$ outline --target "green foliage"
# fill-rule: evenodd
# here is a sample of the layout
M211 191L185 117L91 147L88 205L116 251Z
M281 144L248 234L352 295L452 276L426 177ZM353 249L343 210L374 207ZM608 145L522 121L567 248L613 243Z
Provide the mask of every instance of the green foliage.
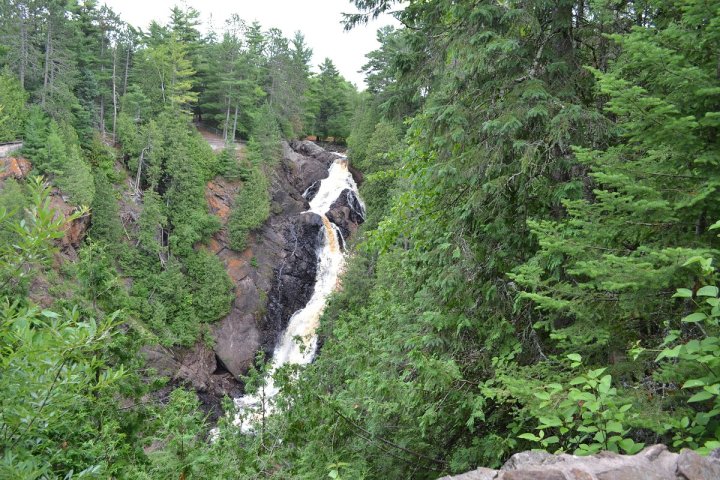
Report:
M47 118L40 108L36 106L28 109L28 114L25 126L25 130L23 136L24 142L22 151L24 155L37 162L41 160L42 150L45 146L47 138L49 124Z
M94 185L96 194L91 205L91 223L88 234L96 240L101 240L111 244L120 242L123 234L123 227L120 221L117 202L118 200L114 189L104 172L100 171L95 174L95 180Z
M376 125L372 135L368 142L365 153L366 157L364 162L358 165L364 172L371 173L378 171L385 170L393 166L393 162L391 158L391 151L396 150L400 137L400 133L398 128L393 124L387 121L380 121Z
M630 431L628 420L632 404L624 403L616 388L612 386L612 375L605 374L606 368L593 369L569 381L569 387L558 384L546 385L543 390L533 395L541 402L529 408L538 422L538 434L524 433L519 438L535 442L545 449L554 450L556 453L570 451L577 455L593 454L603 450L623 453L632 455L638 452L644 447L644 443L637 443L627 436ZM568 355L573 367L579 366L582 358L577 354Z
M167 218L162 200L158 194L151 190L147 190L143 196L143 209L139 221L138 242L138 246L147 253L152 256L162 255L166 250L163 237L165 228L167 224Z
M373 133L378 120L378 114L372 103L372 97L367 93L361 93L358 106L355 110L351 124L350 133L347 140L348 150L348 154L354 164L359 165L363 163L367 155L367 145Z
M320 73L311 86L312 94L316 97L317 110L313 132L322 138L333 137L344 140L349 134L349 127L351 115L350 107L352 87L344 80L331 60L327 57L320 66Z
M235 199L228 223L228 232L230 236L231 246L234 250L241 251L247 248L248 236L251 231L262 226L270 214L270 200L268 180L260 167L253 167L238 193Z
M682 263L690 256L716 257L719 242L708 230L708 218L717 218L715 166L718 148L715 119L717 84L717 22L710 21L717 4L667 2L639 18L634 7L603 2L590 5L533 3L410 2L397 16L408 28L383 32L382 48L371 56L368 69L372 98L357 115L350 139L350 159L370 172L361 191L371 211L362 242L343 282L343 292L335 295L322 319L323 353L298 379L283 386L289 408L276 423L290 447L275 452L286 476L324 478L330 464L347 463L342 475L354 478L437 478L445 473L500 464L529 440L552 449L635 452L644 443L661 441L696 446L713 441L714 420L696 420L693 411L714 415L714 397L699 384L680 390L680 379L715 382L689 361L626 357L629 344L658 345L667 334L666 319L686 317L688 305L669 300L678 285L715 285ZM351 24L390 9L395 2L357 1L361 15L348 18ZM590 373L568 378L566 355L582 355ZM671 343L705 339L697 325L687 325ZM404 129L397 128L403 110L410 111L403 148L392 148ZM540 401L559 408L557 415L539 411ZM686 397L699 393L698 401L685 404ZM710 339L714 328L701 324Z
M195 394L181 389L176 389L171 393L169 402L162 412L154 440L163 444L163 449L157 449L149 455L150 465L147 471L151 478L169 478L177 476L181 478L207 478L208 473L206 464L212 462L204 437L204 421L200 413L198 401Z
M8 69L4 69L0 74L0 142L6 142L19 139L24 130L24 126L26 114L26 109L25 105L28 95L17 80Z
M88 205L92 204L95 193L95 186L93 176L90 167L82 157L78 147L71 146L65 159L65 163L57 167L61 169L55 171L57 174L55 181L59 189L70 197L71 204L79 205ZM55 157L51 159L53 166L55 163Z
M63 224L48 207L47 190L35 181L28 189L7 179L0 195L0 295L2 299L0 374L0 477L227 478L435 478L481 465L498 466L515 451L532 446L588 453L603 449L631 453L652 440L707 450L717 447L719 401L717 256L720 244L707 220L719 218L717 165L720 154L717 63L720 41L717 0L663 0L652 5L613 2L410 2L394 13L405 27L378 31L379 49L367 55L367 92L359 96L327 59L316 76L309 69L311 54L301 34L292 39L234 17L221 30L201 37L196 10L173 8L169 22L138 33L96 3L5 2L0 19L0 90L0 139L18 136L24 120L24 153L73 203L93 206L90 240L80 251L78 263L47 271ZM260 436L243 436L225 419L216 443L207 443L196 397L176 390L155 421L144 420L142 407L117 408L143 391L127 372L137 371L135 328L165 346L193 346L230 307L233 289L221 262L202 246L220 227L205 201L206 182L218 174L243 180L227 226L233 249L242 250L270 213L269 178L280 156L279 139L303 133L348 140L350 160L366 174L362 192L370 212L339 292L334 295L321 320L322 353L310 366L277 371L276 416L264 417ZM41 310L27 296L32 280L42 274L67 283L64 291L77 290L76 298L57 298L58 308ZM240 164L231 147L216 156L188 122L194 117L222 129L226 144L248 137L247 160ZM107 146L110 123L129 177L122 215L139 219L121 230L114 186L126 175ZM401 3L382 0L357 0L347 25L361 23ZM124 335L115 335L115 317L106 312L124 307ZM266 364L247 384L264 384ZM582 357L588 370L581 376L571 374ZM139 438L155 442L144 455ZM26 98L39 104L23 114Z
M243 173L238 160L236 148L232 145L227 145L218 155L218 159L217 159L219 174L226 178L233 180L240 178L243 174Z
M52 242L63 237L62 227L66 221L70 222L87 213L83 209L65 218L56 218L56 212L50 207L49 190L43 183L42 178L34 178L30 184L30 203L23 215L8 211L4 206L0 208L0 224L3 236L12 236L16 241L12 243L3 243L0 247L0 294L10 298L18 294L22 295L39 268L49 264L56 249Z
M687 403L690 408L686 416L679 417L674 424L668 425L675 433L673 446L688 446L708 453L720 445L720 438L717 434L720 409L720 378L717 373L720 367L719 355L720 351L720 301L718 289L714 284L717 280L712 258L694 257L687 261L686 265L699 265L700 274L703 283L708 283L693 290L679 288L674 296L692 305L695 311L685 316L679 322L667 322L668 331L654 360L660 364L661 368L654 376L660 381L671 382L682 387L672 396ZM637 347L633 352L635 356L641 356L645 350Z
M0 191L0 211L5 211L4 222L14 222L25 217L25 209L28 205L28 200L27 193L21 184L14 179L10 178L5 180ZM18 233L12 229L2 229L0 232L0 243L7 245L15 243L18 237Z
M213 254L204 250L200 250L193 253L186 262L187 274L189 282L189 288L192 294L192 306L195 312L196 319L202 322L212 322L228 314L234 297L233 292L233 284L230 280L221 261Z
M258 110L250 141L248 145L248 159L251 163L260 164L275 165L279 159L281 154L281 134L275 114L268 104L266 104Z
M88 242L80 251L79 259L77 263L77 276L83 295L90 301L95 312L102 311L114 311L124 307L125 292L118 277L111 257L106 244Z
M24 218L9 218L4 210L0 212L2 233L12 232L16 237L15 243L5 246L0 258L3 285L0 291L0 344L2 348L0 359L0 447L4 453L0 463L0 475L4 478L45 478L79 476L96 476L113 473L124 462L115 457L119 449L133 450L130 443L121 444L122 430L127 425L119 414L117 399L126 374L123 368L110 366L108 352L117 324L116 313L101 319L84 315L76 308L54 311L33 306L16 288L24 279L36 274L38 267L52 260L53 240L61 237L64 223L74 218L56 220L54 211L49 207L48 190L37 180L30 184L32 202Z

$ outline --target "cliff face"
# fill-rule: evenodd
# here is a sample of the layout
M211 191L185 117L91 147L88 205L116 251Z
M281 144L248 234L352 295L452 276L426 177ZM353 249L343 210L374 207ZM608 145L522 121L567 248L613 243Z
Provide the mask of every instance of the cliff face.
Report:
M169 350L156 347L145 349L149 365L178 383L190 384L210 401L225 394L238 395L240 385L235 379L246 372L254 360L257 351L262 350L269 356L292 314L306 304L313 292L317 265L317 250L322 241L323 226L319 216L304 212L310 207L303 195L309 187L327 177L329 165L338 157L310 142L284 143L282 159L270 177L271 191L271 216L262 228L251 235L248 248L241 252L231 250L226 227L234 199L241 185L218 177L207 184L206 197L211 212L220 218L223 227L211 240L207 248L221 259L235 287L235 298L229 315L212 325L213 348L199 342L194 348ZM362 219L355 215L345 199L332 211L348 233L355 231Z

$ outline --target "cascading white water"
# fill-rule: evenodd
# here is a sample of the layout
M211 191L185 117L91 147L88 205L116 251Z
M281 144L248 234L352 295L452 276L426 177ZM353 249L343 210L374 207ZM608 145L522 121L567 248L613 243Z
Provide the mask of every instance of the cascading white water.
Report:
M322 180L317 193L310 203L309 211L320 216L324 226L324 242L318 254L318 265L313 293L306 306L292 315L286 329L274 350L271 366L262 394L248 395L234 399L239 412L234 422L245 432L253 432L252 424L259 420L262 414L267 415L273 411L273 398L279 391L272 377L276 370L286 364L308 364L316 354L317 340L316 331L328 297L338 286L339 277L345 265L345 260L339 240L340 233L337 227L325 215L344 189L349 189L360 199L356 185L348 169L348 160L342 155L330 166L328 178Z

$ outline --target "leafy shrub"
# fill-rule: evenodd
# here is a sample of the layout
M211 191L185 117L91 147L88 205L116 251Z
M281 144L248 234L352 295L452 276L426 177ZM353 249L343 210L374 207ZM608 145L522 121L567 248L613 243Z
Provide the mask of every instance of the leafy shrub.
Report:
M570 381L568 386L557 384L549 384L541 391L533 395L541 401L536 407L531 409L537 417L539 434L525 433L518 437L525 439L557 452L571 451L577 455L593 454L603 450L633 454L641 450L645 444L635 442L629 435L630 429L627 422L632 404L623 399L612 385L612 375L604 374L607 368L591 369ZM581 357L577 354L571 354L567 357L573 362L571 366L576 367L581 364Z

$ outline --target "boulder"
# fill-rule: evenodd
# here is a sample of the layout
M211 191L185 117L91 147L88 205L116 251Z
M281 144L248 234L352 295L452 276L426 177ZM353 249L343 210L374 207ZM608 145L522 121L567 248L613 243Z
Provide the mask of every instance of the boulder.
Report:
M236 378L245 373L252 363L256 352L260 345L260 333L257 327L254 312L246 312L237 308L233 307L230 314L221 321L215 324L212 329L215 342L214 351L222 366Z
M355 233L359 225L363 224L365 212L364 208L360 201L354 192L349 189L344 189L341 193L337 200L331 204L329 211L326 214L327 218L339 228L344 239L348 238Z
M720 479L720 449L716 450L707 457L703 457L690 450L684 450L678 454L670 452L665 445L653 445L634 455L623 455L611 452L602 452L589 456L578 456L566 454L554 455L544 452L523 452L513 455L499 471L483 468L460 475L442 477L442 480L636 480L713 480Z

